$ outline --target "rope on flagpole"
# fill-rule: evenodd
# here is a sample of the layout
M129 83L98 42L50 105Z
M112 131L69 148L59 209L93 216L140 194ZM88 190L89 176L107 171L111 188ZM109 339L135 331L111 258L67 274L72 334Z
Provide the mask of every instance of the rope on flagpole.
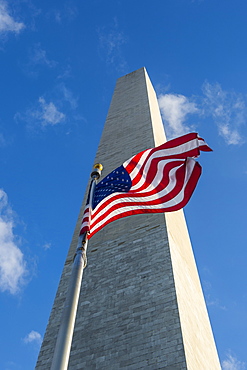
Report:
M83 271L87 264L87 259L86 255L88 242L87 237L87 233L79 236L75 257L74 258L72 270L65 302L61 318L60 326L56 342L51 368L51 370L67 370L75 322L81 286ZM94 193L97 180L100 178L103 167L101 164L95 164L91 176L91 183L89 197L89 216L92 209ZM89 224L90 226L90 219Z

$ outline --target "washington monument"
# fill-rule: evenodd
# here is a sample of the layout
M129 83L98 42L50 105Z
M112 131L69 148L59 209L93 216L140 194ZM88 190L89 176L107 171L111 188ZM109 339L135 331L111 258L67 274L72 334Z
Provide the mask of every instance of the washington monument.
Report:
M115 370L120 369L163 369L216 370L221 369L195 262L183 212L182 210L163 214L147 214L128 217L112 222L101 230L90 239L87 253L88 263L84 273L68 368L69 370L84 369L90 370L97 369ZM164 143L166 139L155 92L145 69L142 68L118 79L94 163L100 162L104 165L103 177L134 155L141 151ZM77 242L85 202L85 198L83 203L64 267L36 367L37 370L45 370L50 369L61 316Z

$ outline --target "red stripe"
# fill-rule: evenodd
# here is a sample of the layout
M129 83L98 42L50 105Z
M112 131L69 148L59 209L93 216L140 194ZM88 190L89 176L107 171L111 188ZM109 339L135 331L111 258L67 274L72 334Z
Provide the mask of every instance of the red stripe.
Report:
M146 150L143 151L133 156L131 160L127 166L126 165L126 169L128 173L131 173L135 167L136 167L139 162L140 159L142 155Z

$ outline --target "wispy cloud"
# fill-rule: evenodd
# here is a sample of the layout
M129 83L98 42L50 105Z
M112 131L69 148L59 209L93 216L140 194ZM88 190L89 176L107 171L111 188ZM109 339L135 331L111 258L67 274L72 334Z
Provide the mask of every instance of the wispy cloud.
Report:
M27 274L27 266L25 261L24 256L18 245L17 238L14 233L14 214L11 208L8 203L7 194L0 188L0 289L2 292L7 291L12 294L16 294L20 289L22 285Z
M124 72L127 67L126 61L122 54L122 47L127 41L122 31L119 30L118 22L115 17L113 25L99 29L98 31L99 39L99 48L102 59L106 62L106 64L110 65L120 72Z
M208 280L203 279L202 282L204 293L207 305L208 306L213 306L218 309L223 310L227 310L226 306L221 303L219 298L215 297L215 294L214 294L211 282ZM204 268L203 271L206 275L211 275L211 273L209 269L208 268Z
M17 363L13 361L7 361L4 365L4 370L21 370L21 366Z
M30 47L28 53L28 58L27 62L23 64L23 72L29 76L32 77L37 78L39 74L43 69L47 70L47 68L51 69L56 67L59 64L55 61L48 57L47 52L44 48L42 48L40 43L37 43Z
M209 280L203 280L202 283L205 296L206 302L207 302L207 306L213 306L218 309L225 311L227 308L220 302L219 298L214 297L212 293L212 286ZM208 271L207 271L204 269L207 273L211 273Z
M206 114L212 116L218 127L219 134L223 137L227 144L237 145L243 143L244 139L240 132L241 126L245 123L246 119L246 104L244 96L231 91L224 91L219 83L212 84L205 82L202 88L204 96L203 101L203 108Z
M225 310L224 311L227 309L226 306L221 305L220 300L216 298L214 299L213 300L210 294L207 294L206 296L206 300L207 306L213 306L221 310Z
M15 114L15 118L17 122L22 121L26 123L27 129L31 132L37 132L41 129L45 129L52 126L58 126L62 123L68 123L74 121L73 122L84 119L80 115L76 114L76 112L78 105L78 99L68 87L62 82L57 84L50 93L39 97L37 101L29 108L24 112L19 112Z
M192 101L188 98L183 95L175 94L163 94L159 96L158 100L161 112L163 118L167 123L167 136L170 138L176 136L182 135L192 130L193 130L193 126L192 126L185 122L188 115L193 114L198 114L199 110L197 107L196 103Z
M47 250L51 248L51 243L46 243L41 247L45 250Z
M72 73L71 72L71 66L68 64L63 70L57 77L57 79L63 80L71 77Z
M63 22L64 20L69 21L71 21L75 19L78 13L76 6L75 6L70 3L65 3L64 6L61 7L56 9L50 9L48 13L46 14L47 18L51 18L55 20L55 22L59 23L59 24Z
M0 0L0 33L2 33L4 34L9 32L18 33L25 28L25 27L24 23L16 21L14 19L11 15L10 10L9 10L7 1L3 0Z
M169 138L181 135L191 130L194 130L196 127L189 123L189 116L196 115L200 116L200 121L207 117L211 118L218 128L218 133L224 140L227 145L239 145L245 142L244 136L241 131L246 122L247 115L246 98L243 94L237 94L236 92L223 90L219 83L212 84L205 82L202 87L203 95L190 98L183 95L167 93L168 94L160 94L158 99L161 112L163 118L166 123L167 133Z
M65 114L59 111L58 109L53 102L51 102L47 103L43 97L39 98L40 109L34 112L34 114L38 120L40 120L43 125L55 125L65 120Z
M41 334L36 331L32 330L23 340L26 344L31 343L35 343L39 345L40 345L42 341L42 337Z
M50 68L52 68L56 66L57 64L58 63L53 60L49 59L47 56L47 52L41 47L40 43L36 43L33 48L30 52L30 57L29 55L30 60L29 65L44 65Z
M244 362L239 361L237 358L230 353L228 353L225 360L223 360L222 365L222 370L246 370L246 363Z
M33 130L42 127L59 125L58 124L65 121L66 115L62 112L59 109L53 101L47 102L44 97L40 96L38 101L33 108L27 110L24 114L18 113L14 116L17 121L20 120L26 122L28 129Z
M78 104L78 98L75 97L71 90L69 90L62 82L58 87L58 89L62 95L63 100L67 102L73 110L77 108Z

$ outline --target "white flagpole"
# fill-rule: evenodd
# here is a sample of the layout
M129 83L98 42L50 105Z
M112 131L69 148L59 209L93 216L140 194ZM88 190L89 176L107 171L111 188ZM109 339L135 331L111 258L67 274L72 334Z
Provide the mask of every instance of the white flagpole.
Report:
M56 342L51 368L51 370L67 370L74 328L75 321L81 286L83 271L86 266L87 261L86 254L88 241L87 238L87 233L79 237L77 248L74 260L66 298L62 314L60 326ZM96 182L100 178L103 167L101 164L96 164L91 175L92 182L91 183L89 198L89 214L91 213Z

